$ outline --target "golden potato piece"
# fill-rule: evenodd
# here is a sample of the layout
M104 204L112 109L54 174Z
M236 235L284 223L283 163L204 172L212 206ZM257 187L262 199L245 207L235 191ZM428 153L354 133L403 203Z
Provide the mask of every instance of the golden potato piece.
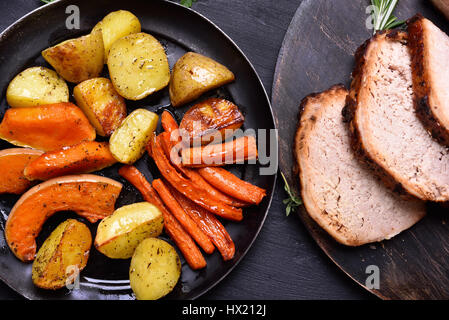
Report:
M86 265L88 260L92 239L90 231L85 224L73 219L69 219L59 225L44 242L37 254L32 266L32 279L34 284L40 288L56 290L74 282L79 273Z
M111 12L100 21L93 29L92 31L101 30L103 36L103 40L105 53L104 60L106 64L107 58L109 54L110 49L113 43L119 39L128 35L141 32L141 26L140 22L136 16L130 12L125 10L118 10L120 11Z
M104 65L104 48L101 30L97 30L88 35L65 41L53 47L48 48L42 52L42 55L47 62L54 67L57 72L66 80L73 83L78 83L93 78L98 77L102 70Z
M126 117L127 113L126 105L124 99L117 93L110 80L105 78L94 78L82 82L74 88L74 96L78 106L83 110L91 123L95 128L98 134L102 136L110 136L120 125Z
M172 72L169 89L171 102L174 107L183 105L196 99L206 92L234 81L235 77L233 73L229 69L210 58L197 53L188 52L177 61Z
M180 259L175 249L171 245L164 241L157 238L149 238L142 241L136 249L132 257L129 274L131 287L135 295L138 300L156 300L166 295L172 291L179 279L181 272L181 266Z
M118 259L127 259L132 257L135 249L139 244L143 240L150 237L158 237L162 232L164 224L162 213L157 207L147 202L141 202L121 207L115 211L112 215L107 217L100 222L95 240L95 248L109 258Z
M108 67L112 82L118 93L128 100L140 100L157 91L162 89L167 86L170 79L170 70L166 54L164 49L157 39L150 35L145 33L136 33L122 38L113 43L108 58Z
M52 104L62 102L69 102L69 90L66 83L55 71L42 67L33 67L25 70L18 74L10 83L7 89L6 96L8 104L12 107L32 107L40 105Z
M112 154L120 163L131 164L138 160L143 154L145 150L145 147L150 140L153 134L156 129L159 117L154 113L144 109L136 109L123 121L119 128L115 130L110 139L110 150Z
M180 124L180 129L188 133L191 142L196 143L207 144L213 140L218 132L224 141L231 136L235 130L238 129L244 124L244 117L236 105L228 100L215 98L210 98L191 107L185 114Z

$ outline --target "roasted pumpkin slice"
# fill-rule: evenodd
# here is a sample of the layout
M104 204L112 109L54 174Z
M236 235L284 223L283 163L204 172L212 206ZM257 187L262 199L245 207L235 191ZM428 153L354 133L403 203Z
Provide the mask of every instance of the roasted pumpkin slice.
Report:
M26 262L34 260L36 249L36 244L35 240L46 220L55 213L61 211L73 211L93 223L110 215L114 212L115 207L115 203L122 189L122 184L111 179L94 175L87 174L83 175L67 176L49 180L34 187L25 193L18 201L12 209L7 220L5 228L5 236L9 246L18 259Z
M30 162L23 171L24 176L30 180L47 180L61 176L94 172L110 166L117 162L109 150L109 143L105 142L87 141L73 146L45 153Z
M27 179L25 177L23 173L25 168L30 162L38 157L43 153L41 151L25 148L11 148L11 149L0 150L0 194L6 193L17 194L21 194L31 187L32 183Z
M23 146L46 151L50 151L77 144L83 141L91 141L95 139L96 135L95 130L80 108L71 103L60 103L29 108L12 108L7 110L0 125L0 138L18 146Z

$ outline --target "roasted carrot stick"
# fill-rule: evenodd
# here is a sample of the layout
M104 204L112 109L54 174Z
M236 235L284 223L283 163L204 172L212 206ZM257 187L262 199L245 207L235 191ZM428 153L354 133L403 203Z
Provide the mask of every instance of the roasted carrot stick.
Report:
M184 210L211 239L220 252L225 261L232 259L235 253L235 245L229 234L219 220L212 214L203 208L197 205L180 193L170 185L169 188L175 198Z
M157 179L152 182L153 187L157 192L165 205L182 226L206 253L211 254L215 248L213 244L206 234L205 234L179 204L162 180Z
M30 180L47 180L55 177L73 174L88 173L99 170L112 165L117 162L111 153L107 142L85 141L76 145L58 150L47 152L30 162L24 170L25 177Z
M164 151L161 144L161 137L159 136L152 140L151 153L154 160L161 173L167 181L183 194L190 199L207 210L224 218L236 221L240 221L243 219L242 210L228 205L220 201L218 201L210 197L204 190L197 187L189 180L183 177L171 164L165 155Z
M242 201L258 205L266 195L266 191L264 189L260 188L240 179L231 173L226 170L222 168L216 167L207 167L205 168L200 168L198 171L203 178L218 189L223 192Z
M183 166L194 167L221 166L229 164L238 163L248 160L257 159L258 153L256 140L254 136L244 136L234 140L220 144L209 144L205 146L182 149L181 153Z
M225 204L239 208L248 206L249 204L233 198L223 193L211 185L205 180L201 176L196 170L184 167L175 161L172 163L176 169L182 173L186 177L196 186L202 189L212 197L218 201L224 202ZM160 134L161 138L161 143L164 150L166 156L170 158L170 144L171 146L170 136L168 132L164 132Z
M173 216L166 208L156 192L151 185L139 171L138 169L133 166L126 165L119 169L119 174L126 179L138 189L142 194L145 200L151 203L160 209L163 214L164 220L164 227L168 235L174 241L181 251L190 267L195 270L206 267L206 262L201 252L193 240Z

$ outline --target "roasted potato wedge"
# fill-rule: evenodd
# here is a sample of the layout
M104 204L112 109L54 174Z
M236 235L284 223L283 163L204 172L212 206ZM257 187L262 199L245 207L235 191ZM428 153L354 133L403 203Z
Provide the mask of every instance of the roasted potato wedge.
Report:
M8 104L12 107L31 107L69 101L69 90L66 83L55 71L42 67L33 67L25 70L18 74L10 83L7 89L6 96Z
M79 83L88 79L98 77L102 70L104 65L104 48L101 30L97 30L88 35L65 41L55 46L42 51L42 55L47 62L54 67L57 72L67 81L74 83Z
M110 150L113 155L120 163L131 164L138 160L144 153L146 144L149 142L153 134L156 129L159 117L154 113L144 109L137 109L125 118L120 127L115 130L110 139Z
M129 274L131 287L135 295L138 300L156 300L166 295L172 291L179 279L181 272L181 266L180 259L175 249L171 245L164 241L157 238L149 238L142 241L136 249L132 257Z
M34 284L40 288L56 290L74 282L79 273L86 265L88 260L92 239L90 231L86 225L73 219L69 219L59 225L44 242L37 254L32 266L32 279Z
M157 91L167 86L170 78L170 70L166 54L164 49L157 39L150 35L145 33L136 33L122 38L113 43L108 56L108 66L112 82L118 93L127 99L132 100L140 100Z
M244 117L237 106L228 100L215 98L210 98L191 107L185 114L180 124L180 129L185 131L188 135L191 141L195 143L207 144L219 135L221 135L223 141L233 134L233 131L240 128L244 122Z
M173 68L170 83L169 90L171 102L174 107L183 105L196 99L206 92L234 81L235 77L233 73L229 69L210 58L197 53L188 52L177 61Z
M111 12L100 21L93 29L92 31L101 30L103 36L103 40L105 53L105 63L107 62L107 58L111 47L113 43L119 39L128 35L141 32L141 26L140 22L136 16L130 12L125 10L118 10L120 11Z
M132 257L134 251L141 241L147 238L159 236L162 232L164 224L162 213L157 207L147 202L141 202L121 207L115 211L112 215L107 217L100 222L95 240L95 248L108 257L114 259L127 259Z
M124 99L117 93L110 80L105 78L94 78L82 82L74 88L74 96L78 106L83 110L91 123L95 128L98 134L102 136L110 136L120 125L126 117L127 113L126 105Z

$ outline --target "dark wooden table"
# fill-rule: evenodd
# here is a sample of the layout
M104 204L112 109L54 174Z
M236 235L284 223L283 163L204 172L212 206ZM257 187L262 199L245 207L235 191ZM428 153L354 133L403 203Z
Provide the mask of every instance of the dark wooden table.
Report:
M282 200L287 197L279 177L277 188L269 214L261 233L248 254L232 273L219 284L205 295L202 299L347 299L369 299L373 297L344 275L320 250L311 238L295 214L286 217ZM269 96L271 96L271 88L277 57L284 35L295 12L302 0L199 0L192 8L213 21L232 38L252 62L261 78ZM2 16L0 23L1 31L25 14L41 5L39 0L21 0L9 1L1 0L0 5ZM20 299L21 297L2 283L0 283L0 299Z

